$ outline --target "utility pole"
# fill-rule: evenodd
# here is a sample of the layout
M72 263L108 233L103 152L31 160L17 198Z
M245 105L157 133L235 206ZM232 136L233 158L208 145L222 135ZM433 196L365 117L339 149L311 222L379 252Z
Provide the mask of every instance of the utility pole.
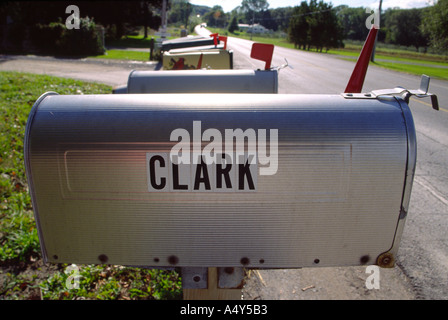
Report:
M162 33L164 33L166 32L167 22L167 16L166 9L167 5L166 0L163 0L162 9L162 15L161 19L162 29ZM165 38L164 34L162 37L163 38Z
M378 37L378 32L375 39L375 41L373 49L371 56L371 62L374 62L375 55L375 51ZM382 6L382 0L380 0L379 4L378 21L378 30L380 27L381 14Z
M252 36L254 31L254 25L255 15L255 11L253 11L252 22L252 28L250 36L250 40L252 40Z

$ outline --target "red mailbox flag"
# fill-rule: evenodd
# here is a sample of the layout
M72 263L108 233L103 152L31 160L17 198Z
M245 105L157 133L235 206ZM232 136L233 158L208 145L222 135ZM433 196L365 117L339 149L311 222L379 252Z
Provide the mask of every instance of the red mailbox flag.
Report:
M219 36L219 40L221 41L221 39L224 43L224 45L223 49L226 50L227 46L227 36Z
M367 70L370 60L373 48L375 43L376 37L378 30L378 26L373 25L364 44L357 62L351 76L344 93L360 93L362 89Z
M218 44L218 33L215 33L208 35L214 39L214 45L217 46Z
M272 58L274 49L274 45L271 44L253 43L250 57L254 59L261 60L266 62L265 69L265 70L269 70L271 65Z

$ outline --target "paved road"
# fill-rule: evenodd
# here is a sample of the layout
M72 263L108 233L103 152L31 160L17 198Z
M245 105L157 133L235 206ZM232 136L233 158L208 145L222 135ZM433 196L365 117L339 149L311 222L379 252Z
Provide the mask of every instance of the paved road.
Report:
M393 269L381 269L381 285L379 290L368 290L364 284L368 276L365 267L261 271L250 278L244 292L249 299L257 298L262 299L448 299L448 225L447 221L448 215L448 81L431 80L430 91L438 94L441 110L437 112L429 106L430 100L412 98L410 104L416 126L418 143L418 160L415 180L408 217L399 253L397 266ZM284 64L286 59L291 66L281 70L279 74L279 94L304 93L337 94L343 92L354 67L354 62L346 61L333 56L275 47L272 65L277 66ZM420 77L390 71L370 65L363 90L366 92L377 89L392 88L400 86L410 89L418 89L420 81ZM234 38L228 38L228 47L234 51L234 68L264 68L264 63L250 58L251 41Z
M429 91L438 95L441 109L437 112L431 109L428 99L411 98L410 105L414 119L417 133L418 159L409 212L398 256L397 266L393 269L381 269L381 285L379 290L367 290L365 282L368 276L365 267L261 271L250 278L243 293L247 299L448 299L448 158L448 82L432 79ZM281 66L287 60L290 67L281 70L279 74L279 94L305 93L337 94L343 92L354 67L354 62L346 61L333 56L275 47L272 66ZM365 92L377 89L392 88L399 86L410 89L418 89L421 77L391 71L370 65L363 88ZM228 37L228 47L234 51L234 65L236 69L249 68L264 68L264 63L250 58L251 41ZM203 28L196 31L207 33Z
M416 125L418 142L418 158L416 175L409 213L398 257L398 265L392 269L381 269L380 289L367 289L365 283L368 276L365 267L335 268L321 268L290 270L265 270L251 273L243 292L244 299L448 299L448 225L446 221L448 214L448 89L448 82L432 80L430 90L438 95L442 109L438 113L428 106L429 101L412 99L410 104ZM343 91L355 63L316 53L291 50L275 47L273 66L283 64L285 57L293 68L281 69L279 76L279 93L339 93ZM156 66L150 63L126 63L106 61L102 62L87 60L83 61L62 59L0 56L0 70L9 70L48 74L104 83L115 86L126 83L130 70L139 68L152 69ZM385 70L370 66L363 91L384 88L391 88L398 85L413 89L419 86L419 77L411 76ZM234 50L234 64L236 69L244 69L263 68L264 63L250 58L249 53L251 42L229 37L229 48Z
M131 70L136 69L154 69L157 63L152 61L145 62L131 61L119 61L103 59L59 59L51 57L39 56L22 56L0 55L0 70L7 71L14 71L44 74L63 77L67 77L80 80L96 82L114 86L122 85L127 83L128 77Z

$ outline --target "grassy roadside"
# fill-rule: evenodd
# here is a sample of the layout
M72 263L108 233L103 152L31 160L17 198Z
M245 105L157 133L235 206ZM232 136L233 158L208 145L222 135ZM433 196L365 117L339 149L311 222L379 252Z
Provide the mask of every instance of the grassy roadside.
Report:
M428 54L384 47L378 45L376 49L374 65L384 68L397 71L417 75L426 74L434 78L448 80L448 56L442 55ZM350 43L341 49L332 49L327 52L318 53L314 51L309 51L318 54L329 54L337 56L343 59L356 61L362 48L362 43L356 44ZM252 41L263 43L269 43L281 47L295 49L293 44L287 42L285 38L267 36L253 35ZM230 36L249 40L251 35L244 32L237 32L233 35L224 29L214 28L207 28L212 32Z
M105 59L125 60L138 61L148 61L149 59L149 49L147 49L147 52L139 51L121 50L117 49L113 49L111 50L107 50L106 54L104 55L92 56L88 58Z
M0 141L0 300L53 299L99 299L103 300L172 299L181 299L181 282L179 274L175 272L107 265L79 265L80 285L79 289L68 289L65 284L70 274L66 272L68 266L64 264L56 265L44 265L42 261L39 242L24 168L23 145L25 127L30 109L39 96L47 91L55 91L61 94L80 94L111 93L111 87L103 85L49 76L12 72L0 72Z
M140 61L149 61L149 50L151 43L151 39L155 40L161 37L153 34L149 34L147 38L144 38L143 34L141 33L137 35L128 35L118 40L111 40L106 43L107 47L112 49L108 49L104 55L92 56L88 58L109 59L127 60ZM167 32L171 34L167 39L172 39L178 37L172 34L180 33L180 31L176 29L169 29ZM119 48L125 48L142 49L137 51L122 50Z

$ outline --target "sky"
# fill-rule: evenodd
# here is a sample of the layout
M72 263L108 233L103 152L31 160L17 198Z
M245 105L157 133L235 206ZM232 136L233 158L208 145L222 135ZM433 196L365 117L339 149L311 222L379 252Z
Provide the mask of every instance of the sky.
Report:
M393 7L398 7L404 9L415 8L419 8L427 6L430 0L383 0L382 9L387 9ZM229 12L241 4L242 0L190 0L190 3L198 5L203 5L211 7L215 5L219 5L223 8L225 12ZM332 3L334 7L343 4L345 4L351 7L356 7L379 8L379 0L324 0L328 3ZM302 0L267 0L270 9L281 7L285 7L299 5Z

